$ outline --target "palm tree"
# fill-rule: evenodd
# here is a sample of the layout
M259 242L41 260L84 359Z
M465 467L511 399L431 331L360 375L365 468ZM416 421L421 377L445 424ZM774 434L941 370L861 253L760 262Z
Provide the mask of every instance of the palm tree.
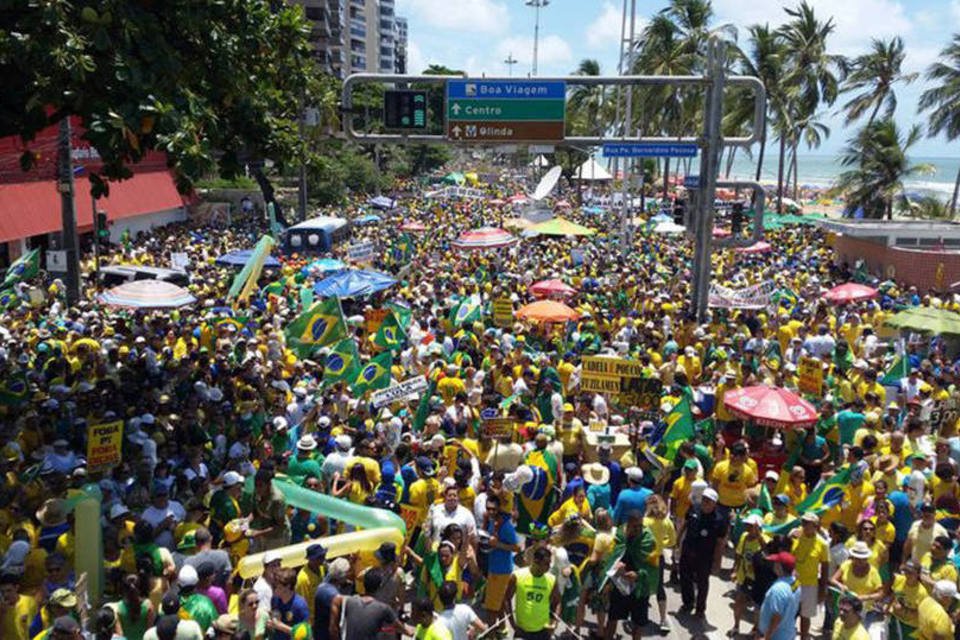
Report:
M567 102L570 112L572 126L575 131L580 131L594 135L601 135L606 119L600 117L606 105L606 93L602 85L574 85L569 92ZM601 75L600 63L594 59L583 59L572 75L589 76L597 77Z
M795 130L800 124L815 114L822 105L832 105L838 96L839 78L845 74L846 64L844 57L828 53L827 40L835 30L833 18L821 22L812 7L804 0L794 9L784 9L791 19L777 30L786 50L786 72L780 83L787 95L779 119L780 156L778 168L778 210L782 213L782 203L784 180L784 162L788 140L796 147L800 137Z
M939 56L940 60L929 67L926 72L926 80L938 84L922 93L919 103L920 112L930 111L928 130L928 136L945 135L950 142L960 138L960 34L955 34L950 44L941 51ZM950 205L951 217L955 215L960 191L960 171L958 173Z
M769 112L771 116L781 109L783 102L783 93L780 89L780 80L782 76L786 52L782 39L778 33L767 24L762 25L756 24L748 28L750 47L748 52L740 51L740 57L743 75L758 77L765 87ZM735 102L735 110L730 116L731 120L738 120L742 123L753 121L753 98L752 93L744 94L743 99ZM767 140L767 126L760 133L760 146L756 174L757 182L761 179Z
M893 117L898 102L893 87L898 81L908 85L918 78L918 73L903 73L901 69L905 56L904 44L899 36L886 41L873 38L870 51L853 59L849 65L849 72L840 92L845 93L858 92L842 108L847 112L846 121L848 125L859 119L869 111L870 115L867 124L872 124L883 108L883 118Z
M865 218L891 218L895 197L903 191L903 180L908 177L931 172L933 168L928 165L915 165L910 163L906 154L921 136L921 128L916 125L912 126L904 138L893 118L886 118L867 125L849 141L841 158L841 165L849 168L838 177L837 188L846 198L849 213L861 208Z

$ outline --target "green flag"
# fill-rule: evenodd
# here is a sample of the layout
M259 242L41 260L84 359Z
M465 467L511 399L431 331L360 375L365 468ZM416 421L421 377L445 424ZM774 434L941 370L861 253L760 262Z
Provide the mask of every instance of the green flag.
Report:
M302 354L308 353L314 349L338 342L348 336L348 331L343 316L338 297L329 297L315 304L292 321L285 330L288 342Z
M20 257L7 269L4 281L1 288L7 288L19 282L32 278L39 272L40 266L40 249L33 249Z
M331 352L325 357L323 379L327 384L344 380L354 380L359 372L360 360L355 341L351 338L345 338L333 346Z
M480 320L482 315L482 307L480 297L475 294L463 299L451 309L449 320L455 327L459 327L465 323L471 323Z
M405 330L401 325L394 312L390 311L386 316L380 326L373 340L374 344L382 348L390 350L400 349L404 346L407 336Z
M898 386L901 379L906 378L909 374L909 362L907 358L903 356L898 356L891 367L883 376L880 380L880 385L893 386Z
M766 483L761 483L761 489L758 497L757 504L758 508L762 510L765 514L773 511L772 500Z
M373 358L361 367L354 379L352 389L358 396L368 391L383 389L389 386L391 375L391 368L393 360L393 352L387 350Z
M0 309L7 309L15 306L20 302L13 288L0 291Z
M764 357L768 364L772 365L775 369L779 369L782 363L782 359L780 345L777 340L771 340L765 352Z
M400 326L406 331L409 329L412 319L412 311L410 308L395 302L390 302L386 305L394 314Z
M421 396L412 424L412 431L417 432L422 431L430 411L430 401L436 390L436 380L431 380L427 391Z
M844 487L848 484L852 469L851 465L843 468L830 478L819 483L806 499L796 505L796 511L801 514L810 511L819 514L840 503L844 497Z
M693 437L694 433L694 423L689 401L685 395L666 417L666 428L660 443L666 450L666 458L672 461L681 443Z

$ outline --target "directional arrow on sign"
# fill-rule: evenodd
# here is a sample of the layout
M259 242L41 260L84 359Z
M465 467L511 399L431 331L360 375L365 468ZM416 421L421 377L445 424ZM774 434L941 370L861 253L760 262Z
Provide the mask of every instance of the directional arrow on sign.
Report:
M452 127L451 132L452 132L454 137L459 138L461 134L461 129L458 124L457 126Z
M459 115L461 108L459 104L458 103L454 103L451 108L451 110L455 116Z

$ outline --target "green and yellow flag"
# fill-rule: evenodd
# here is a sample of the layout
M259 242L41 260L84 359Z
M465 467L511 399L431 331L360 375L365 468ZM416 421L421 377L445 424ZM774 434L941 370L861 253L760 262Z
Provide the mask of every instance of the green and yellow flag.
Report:
M7 406L17 406L28 400L29 387L25 375L21 374L3 381L0 385L0 405Z
M449 320L454 327L459 327L465 323L471 323L480 320L482 316L482 307L480 297L475 294L463 299L452 308L450 313Z
M694 423L689 401L685 395L666 417L666 427L659 444L665 448L666 452L665 457L669 460L673 460L680 445L694 436Z
M352 389L358 396L368 391L380 390L389 386L391 375L390 369L393 361L393 355L392 351L386 351L371 359L360 369L353 382Z
M328 383L337 382L343 380L354 380L359 372L360 360L355 341L351 338L347 338L335 344L330 353L325 357L323 380Z
M7 288L19 282L27 280L35 276L39 272L40 266L40 249L33 249L23 255L10 265L6 272L2 288Z
M381 324L373 340L374 344L382 348L390 350L401 349L405 343L407 336L405 331L393 311L390 311Z
M338 297L330 297L314 304L306 311L293 320L285 331L288 343L302 353L340 341L348 336L348 332Z
M398 322L405 332L409 329L412 319L412 310L408 307L395 302L389 302L386 306L393 312Z

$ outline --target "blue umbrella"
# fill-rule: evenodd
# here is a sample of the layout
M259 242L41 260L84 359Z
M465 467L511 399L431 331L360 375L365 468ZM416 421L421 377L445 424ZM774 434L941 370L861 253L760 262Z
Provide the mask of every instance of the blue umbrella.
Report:
M244 267L249 260L253 252L252 248L247 250L239 250L230 252L219 257L215 261L217 265L224 266ZM267 256L263 266L266 268L279 268L281 265L279 261L272 256Z
M361 225L371 224L376 223L381 221L381 217L375 214L366 214L354 220L354 224Z
M315 285L314 292L318 297L325 297L336 296L344 298L368 295L384 290L394 285L397 281L388 275L373 271L357 270L355 271L344 271L328 277Z
M306 268L308 272L314 272L329 273L346 270L348 266L340 260L331 258L324 258L316 260L309 264Z

